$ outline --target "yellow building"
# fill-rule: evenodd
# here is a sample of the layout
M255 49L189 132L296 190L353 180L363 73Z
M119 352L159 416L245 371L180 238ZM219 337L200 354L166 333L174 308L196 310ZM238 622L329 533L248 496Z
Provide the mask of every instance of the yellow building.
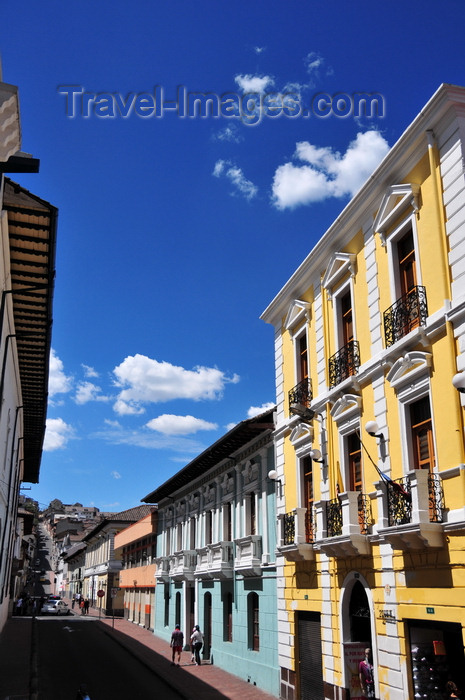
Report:
M443 699L448 679L465 689L464 635L465 617L465 532L464 400L465 370L465 88L442 85L264 312L262 318L274 326L278 419L275 433L279 537L279 660L281 671L281 697L290 700L362 698L358 667L367 646L373 650L374 697L392 700L411 698Z
M156 563L155 565L158 515L157 508L153 506L150 513L137 522L124 529L115 536L115 553L122 562L122 569L119 575L119 588L122 589L124 598L123 602L125 618L149 629L154 630L154 603Z

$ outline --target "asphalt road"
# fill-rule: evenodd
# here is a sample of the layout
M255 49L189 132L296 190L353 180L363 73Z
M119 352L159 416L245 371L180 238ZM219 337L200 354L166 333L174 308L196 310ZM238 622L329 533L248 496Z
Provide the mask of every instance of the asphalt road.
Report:
M98 623L92 618L84 619L72 616L36 618L38 633L38 672L39 697L45 700L75 700L79 686L83 683L87 684L91 700L144 700L154 698L161 700L179 700L179 695L104 632Z

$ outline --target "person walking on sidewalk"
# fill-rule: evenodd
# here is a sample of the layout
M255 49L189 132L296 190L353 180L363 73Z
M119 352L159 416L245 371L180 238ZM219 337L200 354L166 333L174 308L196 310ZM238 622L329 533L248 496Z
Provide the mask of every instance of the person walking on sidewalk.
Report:
M84 614L87 615L88 615L89 607L89 600L86 598L84 601Z
M183 646L184 638L183 632L180 629L180 624L175 624L175 630L172 632L170 645L172 649L172 665L175 665L175 655L178 654L178 661L177 665L180 666L181 654Z
M196 665L201 665L200 652L203 646L203 636L200 630L199 625L196 625L190 639L192 647L194 651Z

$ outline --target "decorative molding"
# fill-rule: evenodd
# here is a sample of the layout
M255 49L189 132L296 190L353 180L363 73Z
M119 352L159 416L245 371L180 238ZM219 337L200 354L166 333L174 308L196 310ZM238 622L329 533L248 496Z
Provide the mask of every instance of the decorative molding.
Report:
M419 375L427 371L429 375L432 362L432 354L418 351L413 351L407 353L396 361L388 373L386 378L394 389L398 389L408 382L412 382L412 380L417 379Z
M361 396L354 394L345 394L338 399L337 399L330 411L332 417L336 423L340 423L341 421L346 420L356 415L360 415L362 410L362 400Z
M408 208L412 208L416 215L419 208L419 201L420 185L406 183L405 184L391 185L387 190L381 201L379 209L374 222L373 230L380 235L383 245L385 244L385 233L398 217Z
M303 321L304 317L308 322L310 317L311 303L296 298L289 306L289 307L284 326L285 330L292 330Z
M312 442L314 438L314 431L313 426L306 424L301 422L292 430L289 438L291 443L294 447L298 446L301 442Z
M355 268L356 258L355 254L337 252L332 255L322 281L322 287L326 289L330 300L332 296L332 290L336 283L345 275L349 272L351 277L354 278L356 272Z

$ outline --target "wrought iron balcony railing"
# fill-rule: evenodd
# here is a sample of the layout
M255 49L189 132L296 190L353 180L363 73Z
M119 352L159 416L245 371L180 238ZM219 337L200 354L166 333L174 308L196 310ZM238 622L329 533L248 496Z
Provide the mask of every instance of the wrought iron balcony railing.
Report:
M326 514L327 536L330 537L334 537L342 535L343 525L342 505L340 499L336 498L331 500L326 503Z
M289 513L286 513L283 517L283 545L287 546L295 544L297 542L296 531L296 514L294 510ZM305 518L305 543L313 543L314 537L313 511L306 509Z
M358 341L352 340L344 346L328 360L329 368L329 386L333 387L356 373L360 365L360 353Z
M425 286L417 286L412 288L409 292L401 297L390 307L384 313L384 330L386 347L389 347L406 335L415 328L421 325L425 325L427 320L428 314L426 291Z
M429 508L430 518L430 522L443 523L443 511L445 507L444 494L442 483L442 480L438 474L429 474L428 479Z
M371 500L369 496L360 492L358 496L358 518L360 529L361 534L366 535L369 533L372 523Z
M412 518L412 498L410 478L409 475L391 482L387 482L388 518L389 527L410 523Z
M305 408L309 408L311 402L313 397L312 388L312 383L310 378L305 378L300 382L292 389L289 392L288 399L289 397L289 409L291 409L291 406L296 404L304 406Z

